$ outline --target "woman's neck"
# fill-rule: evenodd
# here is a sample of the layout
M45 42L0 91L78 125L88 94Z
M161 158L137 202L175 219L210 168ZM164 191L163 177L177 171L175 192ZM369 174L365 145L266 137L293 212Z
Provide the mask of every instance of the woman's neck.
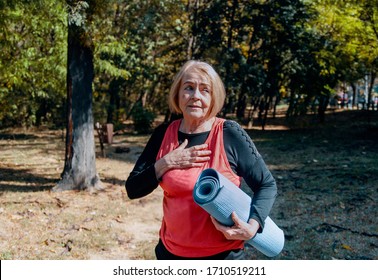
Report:
M189 134L198 133L209 131L210 131L212 127L216 117L212 117L212 118L204 120L200 120L188 121L188 120L184 118L181 122L180 126L179 131Z

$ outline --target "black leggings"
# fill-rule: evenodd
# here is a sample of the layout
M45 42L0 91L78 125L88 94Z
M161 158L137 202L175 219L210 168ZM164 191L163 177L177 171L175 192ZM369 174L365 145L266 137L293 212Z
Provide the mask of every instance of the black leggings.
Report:
M203 260L243 260L245 259L245 255L244 250L240 249L225 251L215 255L205 257L193 258L188 258L175 255L168 251L167 249L162 242L160 238L159 241L156 247L155 248L155 254L157 259L160 260L191 260L189 259L196 260L194 259Z

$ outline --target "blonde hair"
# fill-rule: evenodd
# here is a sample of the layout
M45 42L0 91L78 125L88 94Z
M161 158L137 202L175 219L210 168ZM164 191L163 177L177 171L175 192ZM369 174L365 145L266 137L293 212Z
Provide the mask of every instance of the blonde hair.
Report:
M205 62L198 61L194 60L189 60L183 65L178 73L175 77L170 90L168 100L169 107L172 113L179 114L183 114L179 106L179 91L183 77L188 70L194 70L205 75L209 79L211 88L211 102L208 114L208 118L215 116L220 112L223 107L225 98L225 90L224 85L220 77L217 73L212 66Z

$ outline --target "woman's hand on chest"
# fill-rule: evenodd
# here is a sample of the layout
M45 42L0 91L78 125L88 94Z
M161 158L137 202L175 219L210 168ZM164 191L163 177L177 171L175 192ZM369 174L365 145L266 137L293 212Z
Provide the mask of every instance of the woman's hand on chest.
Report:
M165 172L172 169L182 169L196 167L200 167L204 164L210 160L211 150L208 150L208 144L197 145L189 148L186 148L189 140L185 140L179 147L174 150L170 152L160 159L155 163L155 172L158 179L162 177Z

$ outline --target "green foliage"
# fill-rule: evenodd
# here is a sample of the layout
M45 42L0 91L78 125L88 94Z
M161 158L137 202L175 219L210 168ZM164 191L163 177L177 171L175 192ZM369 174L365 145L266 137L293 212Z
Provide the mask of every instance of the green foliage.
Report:
M108 103L106 113L100 103L95 103L95 111L100 113L95 118L101 118L101 115L107 115L108 120L117 124L130 117L131 111L136 101L143 99L146 106L153 108L156 113L161 112L167 109L166 98L175 65L179 65L184 59L183 45L185 32L181 14L185 12L185 7L182 1L160 1L152 0L140 2L136 0L125 3L118 1L106 6L94 21L94 27L93 38L95 46L95 67L96 71L95 88L96 101L104 101ZM118 87L113 87L116 82Z
M62 104L65 91L66 63L66 52L65 41L66 31L64 6L62 2L40 1L31 2L18 1L11 6L7 4L1 11L0 32L0 44L2 51L0 55L0 126L21 125L33 125L48 121L55 121L61 117Z
M134 124L134 130L138 133L150 133L151 131L153 122L155 118L155 115L149 110L143 107L142 103L141 102L137 102L134 107L132 112L132 116Z
M85 1L76 1L77 2L75 3L69 3L72 5L68 5L68 25L73 25L79 27L86 27L86 11L89 7L89 4ZM68 1L71 2L75 2L75 1Z
M377 76L378 68L378 32L377 34L378 22L377 18L378 12L378 2L375 0L357 1L353 0L337 1L318 0L313 3L314 9L318 10L318 16L312 23L314 29L326 39L327 45L318 51L318 60L322 67L322 74L336 76L336 84L346 83L354 87L358 80L364 79L368 73L372 79ZM368 102L370 102L372 95L372 83L369 86Z

